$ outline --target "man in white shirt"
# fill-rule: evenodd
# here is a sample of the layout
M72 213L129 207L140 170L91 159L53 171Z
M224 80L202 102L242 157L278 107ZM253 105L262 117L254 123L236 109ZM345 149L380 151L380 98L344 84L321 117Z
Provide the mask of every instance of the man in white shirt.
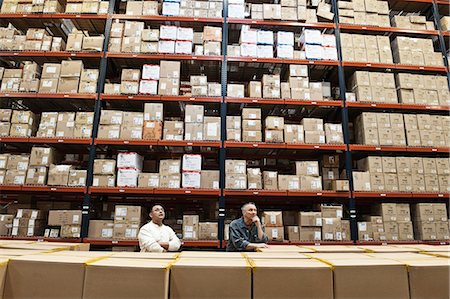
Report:
M180 247L181 243L179 239L176 235L172 228L163 224L163 221L165 217L165 213L164 208L160 205L154 205L151 210L150 215L151 221L143 226L141 228L138 235L139 243L142 252L156 252L177 251Z

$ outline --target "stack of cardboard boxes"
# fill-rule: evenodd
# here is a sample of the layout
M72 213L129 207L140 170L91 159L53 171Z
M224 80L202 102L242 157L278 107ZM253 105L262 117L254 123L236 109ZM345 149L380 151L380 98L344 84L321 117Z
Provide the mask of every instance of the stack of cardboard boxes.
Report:
M13 215L4 214L0 215L0 236L7 236L11 234L12 227L13 223L14 215ZM0 171L1 173L1 169Z
M80 238L81 232L82 210L50 210L48 216L48 226L56 226L60 227L59 237L64 238Z
M51 164L49 168L48 174L47 185L52 186L65 186L78 187L82 187L86 185L87 170L80 170L76 169L71 165L57 165Z
M448 159L444 158L401 157L382 157L370 156L357 162L358 169L365 172L354 172L355 191L408 192L449 192L448 181Z
M162 6L162 15L167 16L178 16L195 17L199 17L218 18L222 17L223 1L190 1L182 0L178 2L167 1L163 1Z
M15 28L11 23L6 27L0 27L0 36L1 44L0 49L6 51L60 51L59 47L61 47L64 42L61 37L55 37L48 35L46 29L32 28L27 29L26 34L23 34Z
M284 128L284 117L268 116L265 120L265 142L275 143L279 143L284 142L284 138L283 134Z
M388 36L351 34L345 33L341 34L342 54L342 59L345 61L380 63L393 64L393 56L392 56L390 40Z
M445 147L449 145L448 132L444 130L450 124L450 117L446 116L419 114L418 115L412 114L384 113L378 113L364 112L356 118L355 126L356 136L356 142L369 145L397 145L420 146L428 146Z
M97 187L115 187L116 183L116 161L112 159L94 159L93 176L93 181L92 186Z
M103 50L104 37L103 35L99 36L91 36L86 32L76 30L78 29L73 29L71 33L68 34L66 47L66 51L73 51L77 52L82 51L95 51L99 52Z
M98 138L107 139L122 139L127 140L134 139L173 140L183 140L183 135L185 140L206 140L210 141L215 140L220 140L221 128L220 117L204 116L204 105L187 105L185 108L185 122L179 121L164 121L164 127L162 122L163 116L163 104L153 104L147 103L144 108L144 113L140 112L128 112L113 110L103 110L101 114ZM144 118L146 119L144 124Z
M78 0L72 0L68 1L65 8L65 12L73 14L74 13L78 14L78 13L101 14L107 14L108 12L109 5L109 1L89 0L80 1Z
M366 221L358 222L358 236L359 240L372 241L370 240L381 241L400 241L423 240L449 240L449 223L447 215L447 211L445 203L421 203L412 205L412 218L409 204L384 203L374 207L372 215L367 215L362 218Z
M241 126L242 122L241 120L241 116L227 116L226 120L227 128L227 140L232 141L241 141Z
M12 110L11 123L9 134L9 136L20 137L29 137L33 136L36 131L37 125L37 117L34 113L30 111L18 110ZM5 116L5 120L7 117L8 111L6 109Z
M138 233L143 221L144 217L144 211L142 207L138 206L134 206L116 205L115 208L114 218L113 235L113 239L137 239Z
M54 149L45 147L33 147L31 151L29 166L27 172L27 176L24 184L31 185L46 185L47 183L48 167L54 163L55 159L55 153Z
M126 6L125 14L128 15L134 16L143 15L158 15L159 13L159 3L156 1L127 1Z
M445 203L421 203L413 205L413 210L414 229L416 233L416 238L420 240L450 240L449 225L448 216L446 207Z
M348 86L351 91L355 93L357 101L362 102L399 103L397 96L396 86L395 81L394 74L377 72L356 71L350 79Z
M247 142L262 142L262 134L261 129L262 131L261 108L242 108L242 141Z
M346 241L350 240L350 224L348 220L343 220L343 207L340 205L319 205L316 210L320 209L320 213L316 211L312 212L298 212L298 226L289 226L289 240L294 241L298 240L303 241L316 241L325 240ZM295 233L296 229L298 229L298 233Z
M338 3L339 13L339 23L362 25L377 26L390 27L390 18L389 14L390 10L388 1L368 0L352 0L348 1L341 1Z
M305 143L324 144L326 143L325 132L324 130L323 119L313 118L304 118L301 120L301 124L303 127L305 135Z
M122 160L130 160L131 162L127 164L117 162L117 187L124 187L157 188L169 188L174 189L182 187L187 188L219 189L219 170L202 170L201 155L183 155L183 168L180 160L160 160L158 173L156 168L151 172L142 172L142 168L145 164L148 165L152 164L156 165L156 161L146 161L143 165L142 157L134 153L120 153L118 157L120 156ZM116 174L115 170L116 166L116 161L111 159L96 159L94 162L94 170L93 187L116 187Z
M91 136L93 124L93 112L42 112L41 118L36 136L48 138L56 137L71 138L90 138Z
M247 181L248 183L248 189L281 190L289 190L293 191L297 190L306 191L332 190L337 191L349 191L349 185L347 180L343 179L339 179L339 158L336 156L325 155L322 162L322 169L324 174L322 186L322 177L319 171L319 161L295 161L296 175L287 175L279 174L275 171L261 171L261 168L247 168L247 162L251 164L251 161L239 160L226 160L226 189L247 189Z
M265 211L262 213L262 217L261 219L263 224L265 228L265 232L269 239L269 241L280 241L280 242L284 241L284 228L283 223L282 212L280 211Z
M144 103L144 115L143 134L142 139L158 140L162 139L163 135L163 123L164 117L163 108L164 108L162 103ZM181 141L183 138L183 134L181 134ZM183 127L182 123L181 125L182 129ZM173 139L175 138L170 138Z
M245 85L233 83L227 85L227 95L230 97L234 97L241 98L247 95L252 98L292 99L299 100L328 100L332 98L330 82L309 82L308 73L308 66L302 65L291 65L288 67L290 68L289 77L287 82L280 82L280 75L263 75L262 82L256 81L250 81L247 85L247 93L245 93Z
M394 55L394 59L396 63L405 64L423 65L430 66L444 66L441 52L435 52L432 39L422 38L413 38L401 36L397 36L392 42L392 48Z
M201 188L201 179L202 163L202 159L201 155L189 154L184 154L182 161L182 188Z
M277 4L258 4L252 3L250 4L251 12L250 17L255 20L259 19L293 21L305 21L308 23L313 23L318 22L318 17L320 17L322 21L332 21L334 16L331 9L331 5L325 1L316 1L296 0L285 0ZM241 7L236 4L229 4L229 10L231 9L233 17L241 18L245 17L243 9L241 13ZM244 4L244 1L238 2Z
M199 222L199 215L183 215L182 228L182 236L183 240L217 240L218 236L218 222Z
M39 85L39 78L41 70L40 66L33 62L28 61L24 61L22 67L17 69L7 69L1 68L0 71L1 75L0 76L1 80L2 78L1 89L2 92L37 92Z
M116 22L112 24L111 38L109 42L109 52L116 52L149 53L172 54L197 55L220 55L221 51L222 30L220 27L204 26L202 32L194 32L194 28L162 25L158 28L146 29L145 24L141 22L124 21L126 22Z
M392 26L395 27L407 29L418 30L435 30L435 27L433 21L427 21L426 17L425 16L417 15L411 15L405 16L397 15L392 18Z
M322 190L322 178L319 174L319 161L296 161L296 174L300 179L300 190L311 190L313 191L318 190Z
M0 169L4 169L2 172L4 177L3 184L8 185L24 185L26 177L26 172L28 168L30 156L27 154L16 155L10 154L2 154L0 157Z
M0 109L0 137L4 137L9 136L10 132L11 124L11 119L13 110L11 109Z
M207 76L201 75L197 75L199 76L191 76L190 79L191 91L191 95L195 97L202 96L221 96L221 86L219 83L209 82L207 80Z
M301 48L305 53L305 59L318 60L337 60L337 53L335 36L332 34L322 34L321 30L309 29L304 29L301 34L299 41L299 45L303 48Z
M66 2L62 2L55 0L29 0L25 1L13 0L8 0L7 2L3 2L0 12L9 14L12 13L60 13L79 13L102 14L108 13L109 1L75 1L71 0Z
M237 190L247 189L247 175L246 177L247 172L246 161L244 160L226 160L225 165L225 175L226 173L225 182L225 188L228 189L239 189Z
M143 167L143 157L135 152L122 152L117 154L117 187L138 187L138 178L140 172L141 174Z
M15 218L14 217L11 233L12 236L22 237L41 236L45 225L44 220L44 216L40 210L24 209L18 209Z
M396 76L399 101L400 103L409 104L441 105L450 105L450 92L447 86L447 79L445 76L435 75L422 75L403 73L398 73Z

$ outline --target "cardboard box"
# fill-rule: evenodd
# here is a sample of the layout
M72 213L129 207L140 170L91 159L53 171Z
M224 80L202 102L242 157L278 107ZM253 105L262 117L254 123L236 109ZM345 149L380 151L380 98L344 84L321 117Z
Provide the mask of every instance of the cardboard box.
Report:
M201 181L200 185L202 189L219 189L219 179L220 175L219 171L215 170L202 170L201 175Z
M176 174L180 173L181 165L181 161L179 160L160 160L159 171L159 173L163 175L172 174Z
M399 239L401 241L406 240L404 241L410 240L414 240L413 224L409 221L410 222L400 222L398 223Z
M370 174L369 172L355 171L353 171L353 177L354 187L355 191L371 191Z
M113 239L117 240L124 239L136 239L138 234L140 224L120 223L114 223L113 232Z
M321 177L317 177L301 175L300 178L300 189L303 190L322 190L322 179Z
M164 78L179 79L180 77L180 69L181 65L179 61L161 61L160 64L160 78Z
M427 222L417 221L415 222L414 223L414 230L416 234L416 239L419 240L437 240L436 223L434 222Z
M35 166L33 167L29 167L27 171L26 179L25 180L25 184L30 185L46 185L47 181L47 167L43 166Z
M312 227L316 226L317 227L321 227L322 225L322 216L321 212L299 212L299 223L301 227L301 229L306 226L307 227Z
M128 223L139 224L142 222L144 213L143 208L139 206L135 206L115 205L114 223Z
M348 191L350 190L349 185L349 181L347 180L333 180L332 183L332 190L337 191Z
M48 178L47 185L52 186L67 186L68 184L69 177L69 173L73 166L69 165L52 165L54 164L50 165Z
M163 188L181 188L181 175L179 174L170 174L166 175L160 174L160 187Z
M204 113L204 106L202 105L186 105L185 110L185 123L203 123Z
M284 241L284 227L266 227L265 230L266 234L268 237L270 241L280 241L280 242Z
M79 225L81 224L82 216L82 211L80 210L51 210L49 211L48 220L48 225L52 226L73 225Z
M318 161L296 161L296 175L298 176L302 175L315 176L319 176L319 165Z
M414 221L431 221L429 222L435 221L433 205L431 204L424 203L420 203L412 206L413 209L412 209Z
M341 219L339 218L323 218L322 223L322 229L323 239L326 240L342 240L341 223Z
M400 222L406 222L411 221L410 208L409 204L396 204L396 213L397 221Z
M117 186L120 187L137 187L138 181L138 175L140 171L136 169L129 169L119 168L117 172Z
M225 188L228 189L236 189L238 190L243 189L247 189L247 176L243 174L226 174L225 181Z
M7 170L4 176L3 180L5 185L21 185L25 184L26 176L26 171L18 170Z
M112 160L106 159L95 159L94 162L93 174L112 175L116 174L115 173L116 161L111 159Z
M138 176L138 187L145 188L158 188L159 186L159 173L139 173Z
M115 175L94 175L93 178L93 186L96 187L115 187Z
M434 203L432 204L433 210L433 216L436 222L437 221L441 221L445 222L448 221L446 205L443 203Z
M376 205L373 210L375 214L381 215L383 219L383 222L388 222L397 221L397 208L396 204L390 203L383 203L379 205Z
M217 240L218 236L218 223L216 222L201 222L200 221L198 231L199 229L199 240Z
M3 156L2 163L2 168L5 168L5 164L7 170L15 170L26 171L28 167L29 163L29 156L27 155L9 155L7 156Z
M263 189L268 190L277 190L278 188L278 176L277 172L268 171L264 171L263 174Z
M214 269L220 268L230 278L227 283L234 286L233 288L229 287L224 292L224 297L235 298L241 296L250 296L251 291L249 287L251 280L251 274L248 267L243 259L239 259L223 261L216 259L207 259L197 258L192 260L186 259L181 259L174 264L172 271L172 277L179 283L176 287L172 285L170 288L170 292L174 298L181 298L185 295L189 298L197 298L203 294L207 297L213 297L215 292L220 285L223 285L223 276L214 274Z
M90 220L89 223L89 228L88 237L90 238L103 239L101 238L108 239L112 239L113 237L113 228L114 224L113 221L107 220Z
M68 186L86 186L87 170L70 170L69 175Z
M300 190L300 179L298 176L290 175L278 175L278 190Z
M262 215L263 220L264 218L263 222L266 228L269 227L279 227L283 226L282 212L274 212L264 211Z
M142 133L142 137L143 139L152 140L160 140L162 137L163 129L163 125L161 121L144 121L144 124Z
M85 266L88 261L92 260L92 257L69 257L53 255L30 255L28 256L18 257L9 263L8 267L11 272L7 276L5 284L5 295L12 298L14 293L22 297L31 297L36 296L44 298L48 298L53 296L60 297L68 296L75 297L82 297L85 272ZM60 273L68 273L71 272L71 288L55 288L51 290L39 287L43 284L48 284L53 283L56 285L64 285L65 277ZM30 271L30 267L37 268L37 272ZM35 277L41 277L41 280L36 281ZM23 287L25 283L28 287ZM26 273L20 275L17 273Z
M143 164L143 157L140 155L134 152L119 152L117 156L117 168L128 168L142 170Z
M54 162L54 157L55 153L53 149L52 148L38 147L33 147L31 151L30 160L30 161L29 165L34 166L47 166L47 167Z
M313 241L311 240L317 241L322 239L321 227L301 227L299 228L300 234L300 241Z
M199 234L199 216L197 215L183 215L183 239L188 240L198 240Z

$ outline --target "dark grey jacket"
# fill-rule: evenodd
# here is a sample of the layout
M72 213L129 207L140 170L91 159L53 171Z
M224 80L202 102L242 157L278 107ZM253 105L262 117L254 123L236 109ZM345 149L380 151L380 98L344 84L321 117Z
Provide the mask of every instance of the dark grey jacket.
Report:
M243 217L232 221L229 227L229 238L227 247L226 251L253 251L245 249L249 243L268 243L268 238L264 231L264 226L263 229L264 233L262 239L258 239L258 231L257 226L253 223L249 230L245 224Z

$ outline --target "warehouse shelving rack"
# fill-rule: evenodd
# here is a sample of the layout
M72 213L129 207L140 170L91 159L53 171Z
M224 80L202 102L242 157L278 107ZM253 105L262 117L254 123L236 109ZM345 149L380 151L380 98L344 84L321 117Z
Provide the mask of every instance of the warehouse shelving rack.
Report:
M349 130L350 114L360 110L369 111L392 111L446 113L450 112L450 106L418 105L351 102L346 101L346 71L356 69L393 72L402 71L422 72L446 74L450 85L450 72L447 54L446 43L450 38L450 33L442 31L439 23L441 6L448 6L450 2L435 0L401 0L391 3L397 7L413 6L426 7L435 24L436 30L413 30L391 27L362 26L339 23L338 0L331 0L335 17L333 22L308 24L299 22L241 19L227 18L227 0L224 1L223 18L170 17L166 16L130 16L117 13L120 1L111 0L107 15L81 14L0 14L0 24L14 23L20 29L31 27L44 27L47 21L59 22L63 19L71 20L76 27L90 29L105 35L102 52L78 52L0 51L0 60L20 61L26 59L98 59L100 72L96 94L0 93L0 102L22 100L33 101L38 105L46 100L71 101L87 101L94 112L94 124L92 138L86 139L62 138L30 138L0 137L0 152L8 145L46 144L61 147L86 147L89 154L87 187L13 186L0 185L0 192L5 194L0 203L7 203L9 196L14 199L18 193L32 193L42 195L61 194L81 203L83 216L81 238L64 241L87 242L95 245L136 246L137 240L103 240L87 238L91 207L95 200L94 196L109 196L172 197L177 200L217 198L218 205L219 237L217 241L186 241L183 246L225 248L224 228L227 200L268 200L276 204L287 199L299 201L306 199L332 200L338 198L347 204L351 222L351 242L320 241L316 242L289 242L293 244L376 244L389 244L394 242L369 242L357 241L357 201L377 202L398 199L413 202L420 200L442 201L448 199L449 193L373 192L353 192L352 169L353 155L364 155L370 153L385 155L393 154L437 155L448 156L450 148L391 146L370 146L351 143ZM220 189L211 190L195 189L102 188L92 187L93 165L99 146L113 146L117 148L132 150L137 147L155 146L185 148L212 148L218 150L220 177ZM225 161L231 149L243 151L242 155L252 158L262 156L266 153L250 154L244 150L276 150L279 154L286 150L330 153L340 153L344 155L345 169L350 182L350 192L321 191L317 192L252 190L225 190ZM221 141L114 140L97 138L101 110L108 101L131 102L206 103L219 105L221 120ZM337 109L340 113L344 134L344 144L278 144L259 142L234 142L226 140L226 114L231 104L250 105L288 105L294 107L310 107L324 109ZM110 59L123 59L139 61L156 60L204 61L220 63L221 97L160 96L136 95L111 95L102 93L107 75L112 71L108 67ZM340 100L329 101L315 100L303 101L287 99L235 98L227 97L228 63L275 64L299 64L322 67L329 67L335 70L340 93ZM222 55L215 56L121 53L108 52L108 43L113 20L131 20L163 23L172 22L222 26ZM333 30L336 36L338 61L322 61L270 58L228 57L227 52L229 27L235 25L269 26L288 29L307 28ZM410 36L431 37L436 39L444 59L444 67L433 67L395 64L363 63L342 61L340 38L341 31L353 33L384 33ZM41 241L61 241L57 239L34 237L25 239Z

